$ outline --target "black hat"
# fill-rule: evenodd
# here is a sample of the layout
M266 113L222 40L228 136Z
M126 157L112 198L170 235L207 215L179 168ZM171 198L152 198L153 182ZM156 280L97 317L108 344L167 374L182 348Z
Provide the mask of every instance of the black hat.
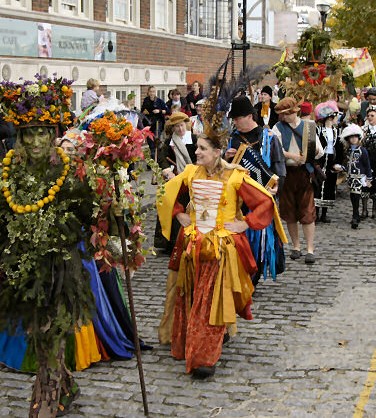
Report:
M256 111L254 107L251 103L248 97L244 95L239 96L233 99L231 109L229 113L229 118L234 118L243 116L247 116L251 114L254 115L256 114Z
M273 96L273 92L271 87L269 86L264 86L261 91L261 93L265 93L269 95L271 97Z
M376 96L376 87L373 87L369 89L365 94L365 98L367 98L369 95Z

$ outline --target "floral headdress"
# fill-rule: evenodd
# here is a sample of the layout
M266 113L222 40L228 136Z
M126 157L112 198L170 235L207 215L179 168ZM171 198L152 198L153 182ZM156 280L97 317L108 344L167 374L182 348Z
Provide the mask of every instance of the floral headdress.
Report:
M70 87L73 81L61 77L57 78L55 73L53 78L44 77L36 73L34 82L27 80L22 82L16 83L6 81L0 82L0 111L4 116L4 121L13 123L18 128L35 125L57 125L58 123L69 124L71 118L71 114L69 108L73 91Z

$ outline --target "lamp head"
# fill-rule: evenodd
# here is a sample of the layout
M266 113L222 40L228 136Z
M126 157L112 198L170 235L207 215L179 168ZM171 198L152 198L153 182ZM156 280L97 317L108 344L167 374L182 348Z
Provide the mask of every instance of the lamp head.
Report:
M324 14L324 15L328 14L331 8L331 5L325 2L323 2L316 5L317 10L321 13L319 14Z

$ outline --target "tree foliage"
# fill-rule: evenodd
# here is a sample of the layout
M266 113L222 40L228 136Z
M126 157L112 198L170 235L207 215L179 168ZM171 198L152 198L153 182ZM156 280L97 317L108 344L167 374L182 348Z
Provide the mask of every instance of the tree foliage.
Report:
M371 54L376 55L376 38L375 34L376 22L376 17L374 0L339 0L332 10L331 17L328 22L332 30L335 39L346 41L347 47L368 47Z

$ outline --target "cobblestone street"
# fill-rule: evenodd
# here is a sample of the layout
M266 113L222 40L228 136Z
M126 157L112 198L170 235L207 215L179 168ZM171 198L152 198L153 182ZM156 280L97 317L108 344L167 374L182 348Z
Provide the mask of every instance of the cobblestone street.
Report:
M350 229L351 208L346 186L340 186L336 209L329 210L330 224L318 224L316 230L316 264L309 266L304 263L304 257L297 261L289 260L287 247L287 270L274 282L269 280L259 284L254 295L253 321L238 320L238 334L224 348L215 376L206 381L195 381L185 374L185 364L170 357L168 347L158 345L157 328L163 308L168 259L165 255L150 256L146 264L134 275L133 284L140 336L155 349L142 355L150 413L150 417L188 417L192 418L217 417L318 417L376 417L375 365L376 361L376 275L375 264L376 242L376 219L368 219L362 222L358 230ZM75 374L82 392L68 418L89 417L143 417L143 409L136 360L103 362ZM33 376L0 369L0 417L27 418ZM150 211L148 224L149 234L153 233L156 212Z

